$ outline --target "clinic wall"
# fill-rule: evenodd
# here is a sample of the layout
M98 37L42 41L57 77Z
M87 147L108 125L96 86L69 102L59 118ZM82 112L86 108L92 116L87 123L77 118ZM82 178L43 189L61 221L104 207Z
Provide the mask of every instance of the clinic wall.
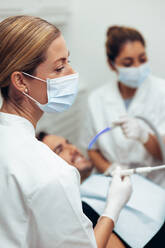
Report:
M104 50L106 36L105 36L108 26L117 24L118 25L128 25L137 28L144 36L147 42L147 49L153 73L160 77L165 78L165 72L164 68L165 64L165 16L164 12L165 8L165 0L101 0L73 0L74 11L72 16L68 23L64 34L68 42L71 53L71 59L74 66L80 73L82 83L86 85L90 90L104 83L109 79L114 78L114 74L109 69L106 62L105 49Z
M21 15L20 9L24 9L23 13L28 14L37 15L41 14L42 17L52 20L60 26L62 30L67 41L68 47L71 52L71 61L74 68L80 72L80 83L90 90L104 83L109 79L113 78L114 74L110 71L106 62L105 49L106 29L107 31L108 26L115 24L133 26L143 33L147 43L148 53L150 60L153 73L161 77L165 78L165 72L164 67L165 61L164 57L165 53L165 17L164 13L165 7L165 0L28 0L30 1L22 0L7 0L1 2L0 13L0 19L3 14L3 8L8 9L9 14L13 8ZM65 13L60 15L62 9ZM61 19L62 21L61 26L60 24Z
M69 113L69 117L65 118L66 126L62 128L60 123L56 115L52 119L44 117L39 124L39 129L45 127L45 129L49 127L49 131L58 134L63 135L70 139L74 143L78 146L78 139L84 114L86 110L86 103L87 93L115 77L115 75L110 71L106 62L105 49L106 30L111 25L128 25L136 28L144 34L147 42L147 48L153 73L160 77L165 78L165 72L164 68L165 62L165 17L164 13L165 7L165 0L66 0L62 0L63 3L67 3L69 7L69 15L61 23L61 15L57 18L57 14L49 9L50 13L46 13L48 9L45 8L45 16L53 18L54 17L58 19L58 25L61 29L65 37L69 49L71 53L71 63L74 69L80 73L80 93L77 99L79 101L79 105L75 103ZM51 4L51 0L30 0L28 2L25 0L7 0L1 2L0 13L3 5L8 8L14 7L19 10L19 6L24 6L26 12L33 10L35 16L35 10L37 7L41 8L43 4ZM72 118L74 112L79 120L79 122ZM54 6L56 2L61 4L61 0L52 0ZM72 127L74 126L76 131L73 132Z

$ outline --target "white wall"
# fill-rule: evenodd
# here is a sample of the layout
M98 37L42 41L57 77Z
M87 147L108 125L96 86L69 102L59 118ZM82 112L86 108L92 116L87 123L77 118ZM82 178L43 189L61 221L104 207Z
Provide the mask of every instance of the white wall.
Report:
M84 83L90 88L92 88L104 83L108 79L112 77L112 73L109 69L106 63L105 49L104 48L107 27L115 24L132 26L138 29L144 36L147 42L148 55L151 63L153 73L161 77L165 78L165 4L165 0L71 0L74 4L74 14L65 29L64 35L68 43L72 56L72 62L76 69L79 71Z
M80 73L82 83L88 86L88 90L105 82L107 79L112 77L112 73L107 66L104 46L106 37L106 31L108 26L116 24L122 25L126 25L134 27L141 31L146 39L148 47L148 52L153 72L158 76L165 78L165 72L164 68L165 60L165 1L163 0L28 0L7 0L3 1L1 0L0 13L0 20L3 16L3 8L8 9L8 14L12 14L12 9L13 7L18 14L22 14L22 9L24 9L24 13L36 15L41 14L45 19L47 15L48 20L52 20L55 19L57 23L61 20L62 15L58 13L64 5L67 11L70 10L72 14L70 18L68 18L67 24L62 26L62 30L67 41L72 56L71 57L73 65Z
M9 14L12 6L16 9L21 9L24 5L25 14L32 10L34 15L37 7L41 8L47 4L54 6L61 3L68 4L71 11L71 15L66 24L60 25L71 53L71 59L73 67L80 73L80 83L89 91L102 84L114 76L107 66L104 46L106 37L106 31L109 26L114 24L131 26L136 28L144 34L147 42L148 52L153 72L158 76L165 78L165 14L165 0L29 0L28 2L25 0L1 0L0 17L3 12L2 7L9 8ZM60 124L58 125L58 118L55 114L51 119L44 117L39 124L39 126L45 129L48 127L50 132L58 133L60 129ZM76 131L74 132L67 130L67 138L72 137L72 142L76 143L79 135L79 124L72 118L72 110L67 114L70 114L70 119L68 116L66 119L72 120L73 125L69 122L67 128L74 126ZM85 111L86 97L79 96L81 99L81 103L79 107L76 103L72 109L78 112L77 107L81 112L80 121L82 118L82 112ZM49 8L44 7L45 13L51 20L54 17L58 19L53 7ZM59 134L63 135L65 130L61 130ZM49 9L48 16L47 13Z

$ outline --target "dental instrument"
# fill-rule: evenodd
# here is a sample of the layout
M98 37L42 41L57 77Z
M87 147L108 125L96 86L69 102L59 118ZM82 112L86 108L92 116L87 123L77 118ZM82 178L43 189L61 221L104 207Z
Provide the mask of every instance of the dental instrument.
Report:
M165 165L160 165L162 166L147 167L140 167L132 169L129 169L121 170L120 173L121 176L125 176L132 175L136 173L136 174L147 173L154 171L161 170L161 169L165 169ZM111 174L113 177L114 173L114 172L112 172Z

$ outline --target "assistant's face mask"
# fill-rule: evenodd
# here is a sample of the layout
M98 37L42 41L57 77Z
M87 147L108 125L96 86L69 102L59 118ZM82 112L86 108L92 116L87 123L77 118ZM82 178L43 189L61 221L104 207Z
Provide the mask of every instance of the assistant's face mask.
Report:
M77 73L57 78L51 79L46 79L46 81L37 77L36 77L24 72L21 72L24 74L41 81L47 83L47 90L48 102L45 104L41 104L33 98L27 94L23 92L24 96L25 95L35 102L42 111L50 113L66 111L73 103L76 97L78 90L78 82L79 74Z
M116 66L118 73L118 80L127 86L133 88L138 88L144 81L147 78L151 71L148 63L144 63L138 67L128 67L130 68L120 67Z

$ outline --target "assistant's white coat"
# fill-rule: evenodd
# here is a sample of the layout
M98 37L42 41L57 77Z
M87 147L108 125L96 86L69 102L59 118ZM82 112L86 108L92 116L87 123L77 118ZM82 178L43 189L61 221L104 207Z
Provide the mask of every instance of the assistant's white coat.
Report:
M128 115L133 117L138 115L146 118L153 123L161 135L165 135L165 81L159 78L150 75L138 89L128 109L126 109L124 102L119 91L117 81L111 81L92 92L89 98L89 111L87 112L87 116L84 121L84 129L81 136L80 142L83 147L87 148L90 142L95 135L107 127L111 127L112 123L120 118L121 116ZM96 144L93 148L99 148L107 160L111 162L117 162L125 165L125 167L152 166L158 163L149 153L140 142L126 138L123 133L120 127L118 127L106 133L99 137ZM149 173L148 177L159 184L165 186L165 173L161 171Z
M34 129L31 123L27 120L21 117L15 115L0 113L0 239L1 247L8 248L54 248L58 247L67 248L69 247L90 248L96 247L96 243L91 222L87 218L82 212L79 188L79 174L75 168L69 165L54 153L45 145L36 139Z

